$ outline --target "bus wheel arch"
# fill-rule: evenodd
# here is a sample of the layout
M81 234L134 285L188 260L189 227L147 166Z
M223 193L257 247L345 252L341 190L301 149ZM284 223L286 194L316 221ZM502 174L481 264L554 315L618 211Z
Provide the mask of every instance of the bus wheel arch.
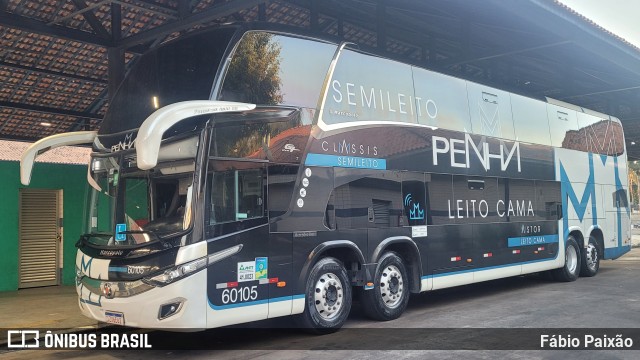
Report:
M363 254L356 244L348 240L335 240L322 243L315 247L309 254L305 263L302 268L298 282L300 291L303 292L306 290L305 285L312 268L317 262L326 257L331 257L340 261L345 267L348 273L351 270L355 270L353 267L362 268L365 263L365 259ZM349 286L353 279L349 279L350 281Z
M372 255L371 263L378 263L383 255L387 252L395 252L403 261L408 274L409 288L412 293L419 293L421 289L422 263L418 247L412 239L407 237L393 237L386 239L377 246Z
M577 230L574 230L569 233L569 237L573 237L573 238L576 242L581 250L582 249L584 248L584 237L581 231Z

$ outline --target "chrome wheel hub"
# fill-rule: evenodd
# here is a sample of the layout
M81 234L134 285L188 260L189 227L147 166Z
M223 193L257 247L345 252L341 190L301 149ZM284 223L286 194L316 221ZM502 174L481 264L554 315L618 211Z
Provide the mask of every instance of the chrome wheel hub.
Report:
M343 300L344 292L343 285L337 276L332 273L326 273L321 276L315 284L314 297L315 307L319 315L323 318L327 320L334 318L340 311L343 305Z
M586 265L591 271L595 271L598 261L598 254L597 249L594 245L593 243L589 243L586 250Z
M576 272L578 264L578 259L576 250L573 246L569 246L566 250L565 259L566 266L568 270L572 275Z
M394 265L388 265L382 272L380 276L379 289L382 299L388 308L393 308L399 305L402 299L404 288L404 282L400 270Z

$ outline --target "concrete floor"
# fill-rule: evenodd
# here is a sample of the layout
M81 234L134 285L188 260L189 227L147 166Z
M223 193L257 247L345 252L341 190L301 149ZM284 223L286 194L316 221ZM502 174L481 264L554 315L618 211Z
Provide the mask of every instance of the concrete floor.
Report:
M61 329L95 327L99 323L82 315L79 310L77 294L74 286L55 286L49 287L26 289L10 292L0 292L0 313L2 317L0 321L0 328L18 329L27 328L38 328ZM5 335L0 333L0 340Z
M633 213L635 214L631 214L631 223L634 224L638 224L639 228L636 228L632 226L631 232L632 236L632 246L635 247L640 247L640 213Z

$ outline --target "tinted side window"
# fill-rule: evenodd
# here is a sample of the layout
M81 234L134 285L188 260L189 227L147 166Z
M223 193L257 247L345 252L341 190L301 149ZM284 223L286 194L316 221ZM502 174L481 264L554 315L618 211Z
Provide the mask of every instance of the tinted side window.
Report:
M471 132L471 126L467 96L466 82L463 80L444 75L419 68L413 67L413 72L415 92L415 104L418 121L421 124L436 126L441 128L465 132Z
M537 216L545 220L556 220L561 218L562 213L561 204L562 204L561 200L560 183L553 181L535 181L536 201L537 207L535 211Z
M508 221L528 221L537 220L535 216L541 216L536 211L535 181L518 179L507 179L499 179L499 182L505 182L505 188L504 200L500 204L505 209L499 210L499 215L504 217Z
M492 88L471 82L467 82L468 98L471 120L474 134L484 135L513 140L515 138L510 100L510 94L504 91Z
M624 148L622 132L622 127L618 123L611 120L598 118L599 117L583 113L578 113L578 119L579 133L580 137L584 138L584 148L578 150L586 151L598 154L609 155L619 155L624 152Z
M519 95L511 94L511 103L515 130L516 140L530 143L546 145L551 145L551 141L549 127L549 122L547 117L546 104L543 102L528 98Z
M499 188L497 178L482 177L453 176L453 188L454 198L448 203L449 217L451 222L462 223L485 223L506 221L506 218L499 215L505 211L504 204L499 202L503 198L504 186L502 183Z
M263 32L252 31L245 34L238 44L226 74L219 100L247 102L262 105L289 105L308 108L315 108L332 58L336 48L335 45Z
M290 209L291 199L294 192L294 188L297 177L298 167L296 166L282 165L270 165L268 168L268 193L269 199L268 204L269 216L271 219L283 215Z
M575 111L551 104L547 104L547 109L549 124L551 131L551 138L552 146L573 149L581 147L584 142L580 137L578 133L577 115Z
M354 121L386 121L416 123L416 112L414 108L416 101L413 96L413 83L411 67L405 64L345 49L340 56L330 83L323 114L323 121L327 124L333 124Z
M269 122L267 117L260 118L259 114L248 122L241 122L251 117L243 115L243 119L222 119L225 117L215 117L221 122L216 122L212 130L212 138L209 153L211 157L246 158L268 160L283 163L299 162L300 151L294 152L282 150L284 146L288 144L293 145L295 149L304 149L310 133L311 126L301 126L300 116L296 115L285 121ZM234 125L240 120L241 125Z
M221 157L231 157L235 158L252 157L260 151L266 143L268 131L267 126L264 124L224 125L221 126L216 124L212 131L212 140L210 150L210 156Z
M628 208L628 198L626 190L622 189L620 189L612 193L613 197L613 208L617 208L620 207L624 208Z
M449 218L450 214L450 205L454 198L453 199L452 175L426 174L427 192L427 214L429 222L428 225L439 225L452 223L452 220Z
M265 175L263 164L245 163L242 169L231 167L224 169L216 164L211 166L215 170L207 176L209 176L210 189L210 202L211 206L210 211L209 224L215 224L256 218L265 216L264 207L263 180Z

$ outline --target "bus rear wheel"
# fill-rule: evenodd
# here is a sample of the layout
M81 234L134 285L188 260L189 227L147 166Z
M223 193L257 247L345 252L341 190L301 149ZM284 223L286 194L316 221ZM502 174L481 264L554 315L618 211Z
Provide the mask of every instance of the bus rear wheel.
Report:
M310 332L321 334L334 332L341 328L347 319L351 308L352 300L352 290L347 273L342 263L336 259L331 257L327 257L319 260L312 268L307 279L305 297L305 310L297 319L298 323Z
M592 277L596 275L599 269L601 255L599 246L595 238L591 237L590 236L588 244L586 248L582 249L582 265L580 271L580 275L584 277Z
M555 279L562 282L570 282L574 281L578 278L580 273L582 256L577 242L574 237L570 235L566 240L565 245L565 261L563 267L555 270L553 274Z
M409 298L409 286L407 272L402 259L395 252L385 252L379 260L374 277L374 289L362 291L362 302L363 310L367 316L373 319L381 321L387 321L395 319L401 316L407 306Z

